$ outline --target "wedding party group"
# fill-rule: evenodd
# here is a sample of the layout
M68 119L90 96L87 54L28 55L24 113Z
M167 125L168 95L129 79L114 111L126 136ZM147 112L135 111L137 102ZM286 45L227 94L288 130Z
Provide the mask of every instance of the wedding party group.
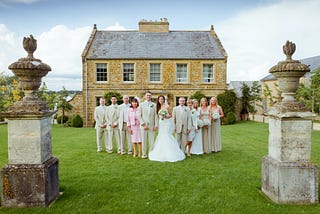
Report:
M158 96L157 103L151 101L152 96L151 92L146 92L145 97L145 101L140 103L140 98L134 97L129 104L129 96L123 95L123 104L117 105L117 96L111 96L111 105L105 107L106 99L101 97L99 101L100 105L95 108L94 114L97 143L97 152L102 152L102 140L104 139L106 152L113 153L113 139L116 142L118 154L128 154L145 159L148 158L153 161L168 162L174 162L182 160L187 156L204 154L221 151L221 136L220 132L221 124L220 120L224 115L222 108L218 105L216 97L212 97L209 102L204 97L200 101L200 106L196 99L186 101L184 97L179 97L179 105L172 108L166 101L163 95Z

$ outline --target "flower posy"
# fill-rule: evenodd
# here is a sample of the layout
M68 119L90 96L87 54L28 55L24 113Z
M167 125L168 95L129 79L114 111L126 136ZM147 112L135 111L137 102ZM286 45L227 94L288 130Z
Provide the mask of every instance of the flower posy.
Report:
M166 117L168 113L167 109L161 109L158 114L159 116L162 120Z
M220 116L218 112L213 112L212 114L212 118L216 120L216 119L220 118Z

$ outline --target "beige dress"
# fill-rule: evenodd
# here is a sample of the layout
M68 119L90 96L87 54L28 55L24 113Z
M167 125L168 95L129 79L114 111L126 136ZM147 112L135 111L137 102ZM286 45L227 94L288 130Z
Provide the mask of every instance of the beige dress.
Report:
M200 107L200 112L204 126L202 128L202 138L203 152L205 153L209 153L211 152L211 148L210 131L210 127L211 123L210 122L209 111L209 107L207 107L207 108L204 112Z
M218 108L216 108L212 110L212 121L210 129L211 133L211 150L212 152L216 152L221 151L221 136L220 131L221 127L220 122L220 117Z

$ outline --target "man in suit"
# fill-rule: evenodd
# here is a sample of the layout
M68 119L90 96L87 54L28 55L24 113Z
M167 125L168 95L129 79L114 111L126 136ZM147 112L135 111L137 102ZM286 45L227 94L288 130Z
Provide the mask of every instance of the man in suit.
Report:
M119 129L119 125L120 109L118 105L117 104L117 100L116 96L112 96L111 99L111 105L107 107L105 117L106 115L106 120L108 135L108 140L107 145L108 143L107 151L108 153L112 153L113 151L113 138L115 138L117 146L118 152L119 155L121 152L121 146Z
M123 98L123 103L119 106L120 108L119 128L120 132L121 148L121 154L125 154L126 152L126 140L127 138L128 148L128 154L132 154L132 147L131 138L129 130L127 126L128 114L127 114L129 107L130 109L129 97L128 95L124 95Z
M176 138L181 149L185 154L187 139L187 134L190 132L191 128L191 115L190 111L185 105L185 98L180 96L179 101L179 105L173 108L173 110L172 114L174 122L175 128Z
M104 136L105 146L107 149L107 133L106 128L105 113L106 109L105 102L105 98L100 98L99 103L101 104L95 108L94 115L95 125L96 133L97 151L97 152L101 152L102 150L102 139Z
M147 92L145 95L146 97L146 101L142 103L139 107L138 112L138 116L140 123L141 127L142 141L142 158L147 158L147 142L149 142L149 150L150 152L153 148L154 144L155 132L157 131L158 125L158 118L156 110L156 104L150 101L152 96L151 92Z

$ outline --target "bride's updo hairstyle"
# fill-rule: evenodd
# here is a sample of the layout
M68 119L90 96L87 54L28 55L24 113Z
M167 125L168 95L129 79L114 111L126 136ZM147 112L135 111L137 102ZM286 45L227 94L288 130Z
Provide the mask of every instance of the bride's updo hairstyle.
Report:
M163 95L159 95L157 99L157 104L156 108L157 106L156 110L158 113L161 108L161 105L159 101L159 99L161 96L164 100L165 102L165 97Z

